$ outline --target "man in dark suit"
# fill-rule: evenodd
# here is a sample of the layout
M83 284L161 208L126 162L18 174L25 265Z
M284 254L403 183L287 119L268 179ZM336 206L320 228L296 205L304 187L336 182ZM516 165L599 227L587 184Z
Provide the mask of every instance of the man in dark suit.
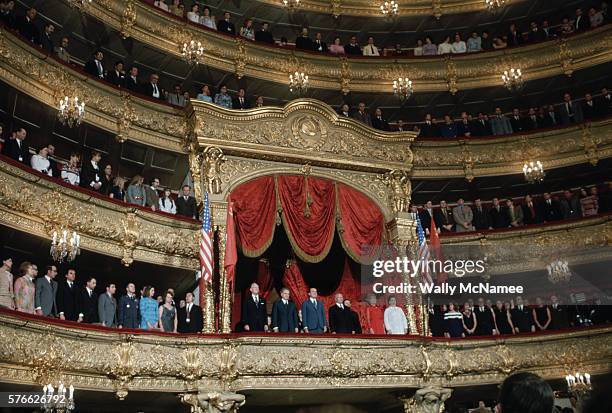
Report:
M348 55L362 55L362 51L357 41L357 37L355 36L351 36L349 43L344 46L345 52Z
M203 327L203 314L201 308L194 303L194 296L192 292L187 292L185 298L185 307L179 307L177 311L178 325L178 332L183 333L198 333L202 331Z
M527 116L523 118L523 130L525 131L529 131L537 129L540 127L539 122L538 124L538 119L535 108L529 108Z
M497 334L496 326L493 312L491 308L485 305L484 298L480 297L478 300L478 305L474 308L474 312L476 319L477 324L475 334L479 336L488 336Z
M599 116L602 111L600 109L597 104L598 102L594 101L591 94L587 93L585 96L584 102L582 104L582 108L583 116L584 120L588 121L593 119Z
M344 301L344 307L351 313L351 317L353 321L353 326L352 328L355 332L355 334L362 334L362 328L358 313L356 311L352 310L352 304L350 300L346 299Z
M308 294L309 298L303 302L301 308L303 329L305 333L323 333L327 331L327 323L325 315L324 303L316 298L319 296L316 288L310 288Z
M520 115L520 111L518 108L514 108L512 112L512 114L509 118L513 134L514 133L518 133L523 131L523 124L524 124L523 120Z
M473 122L469 120L469 116L467 112L461 112L461 119L456 123L457 135L459 137L468 137L472 136L472 131L473 127L472 126Z
M556 295L551 295L551 304L550 309L551 317L550 330L557 330L569 328L569 319L567 309L565 305L561 305Z
M246 93L244 88L240 88L238 92L238 96L237 97L233 99L232 105L233 109L247 109L251 108L251 104L247 98Z
M313 42L313 51L324 53L328 52L328 48L326 44L322 39L322 34L319 32L317 32L315 38Z
M342 294L338 293L335 297L335 304L329 308L329 326L330 330L333 334L338 333L351 334L355 334L353 323L352 311L344 306L344 299Z
M260 30L258 30L255 34L255 40L258 41L267 43L272 44L274 44L274 39L272 34L269 30L269 23L267 22L263 22Z
M481 199L477 198L474 202L473 213L473 220L472 220L475 230L487 230L491 228L490 218L488 210L482 205Z
M603 117L604 116L612 115L612 93L609 92L607 88L602 88L601 95L598 99L598 106L601 112L598 115Z
M574 31L579 31L586 30L590 28L590 24L589 17L584 15L582 10L581 8L577 8L575 12L575 18L573 24L574 27Z
M294 302L290 300L290 291L286 288L282 288L280 292L281 298L274 303L272 310L272 330L275 332L286 332L297 333L299 332L298 323L298 315L296 306Z
M47 23L44 27L43 33L41 37L41 47L51 55L54 51L54 44L51 36L54 32L54 25L51 23Z
M98 323L98 296L95 291L96 283L96 279L93 277L87 277L85 286L80 288L77 295L78 322L91 323Z
M384 131L390 131L390 127L388 121L383 117L382 110L378 107L375 111L375 115L372 119L372 126L376 129Z
M529 42L537 42L541 41L546 40L547 35L545 31L540 29L538 26L537 22L533 21L530 24L530 29L528 33L528 38Z
M191 189L188 184L182 187L182 193L177 199L176 204L177 214L183 216L188 217L193 219L197 219L197 207L196 203L195 198L190 195Z
M125 86L125 76L124 65L122 61L117 61L114 66L112 71L108 72L107 77L108 81L116 86L121 87Z
M455 224L453 217L452 211L447 205L446 200L440 200L440 208L434 211L434 220L437 227L441 229L442 232L452 232Z
M126 294L120 297L118 305L118 318L117 322L119 328L127 328L134 329L139 327L140 321L139 300L135 293L136 289L134 283L129 282L126 287Z
M37 278L35 284L35 308L36 314L48 317L48 316L55 317L57 313L56 296L58 287L55 278L57 274L57 267L54 265L47 265L47 272L44 277Z
M525 225L535 224L542 223L542 218L539 209L535 205L531 196L526 194L525 200L521 207L523 211L523 221Z
M295 48L299 50L306 50L310 51L313 50L313 44L312 40L309 36L307 27L303 27L300 36L296 38L295 43Z
M479 112L478 117L473 123L473 131L472 136L488 136L492 135L492 131L490 123L483 112Z
M265 299L259 295L259 285L256 283L252 283L249 290L250 294L244 299L242 307L242 323L245 331L255 332L268 331L268 327L266 305Z
M40 32L35 22L37 14L37 10L32 7L26 10L25 15L18 18L15 25L20 34L24 37L29 41L35 44L40 44Z
M138 69L136 66L132 66L129 71L128 75L125 77L124 81L124 85L126 89L133 91L139 91L140 87L140 85L138 79Z
M366 106L364 102L360 102L358 105L358 111L354 114L354 118L359 121L369 126L372 126L372 123L370 115L366 110Z
M574 219L582 217L582 211L579 199L569 190L565 190L562 198L559 203L560 206L562 219Z
M532 315L532 311L525 305L521 296L516 297L516 306L510 311L512 323L515 329L515 333L535 332L535 327Z
M22 127L18 127L12 132L12 136L7 139L2 149L3 150L3 154L15 160L25 164L29 165L29 150L28 146L25 141L27 134L26 130Z
M439 130L437 126L433 123L431 114L427 113L425 117L425 122L420 126L419 137L436 137L440 136Z
M423 206L419 214L419 218L424 229L427 234L431 227L431 221L435 214L431 200L428 200ZM434 218L434 223L437 229L437 224Z
M510 224L507 211L505 208L500 205L499 199L497 197L493 198L493 204L489 211L490 220L490 224L492 228L507 228Z
M72 268L67 271L65 276L65 280L59 283L58 288L56 301L59 318L63 320L75 321L78 319L77 300L77 294L78 288L75 281L76 277L76 271Z
M560 117L555 108L553 105L547 105L549 106L545 107L544 114L544 121L542 126L546 128L551 128L556 126L560 124Z
M221 32L226 33L233 35L237 34L236 33L235 24L230 21L231 17L231 16L230 12L226 11L224 13L224 19L219 21L217 24L217 30Z
M92 60L86 62L85 67L84 66L85 71L91 75L101 79L105 79L106 77L103 64L103 53L101 50L97 50L94 54Z
M511 47L518 46L523 43L522 33L521 32L513 22L511 25L510 23L509 31L507 37L507 43L508 47Z
M560 107L560 125L568 125L574 123L581 123L583 120L583 115L581 106L579 102L572 101L570 93L564 93L564 101Z
M161 88L158 84L159 79L159 75L155 74L150 74L150 79L148 83L143 84L141 90L143 94L151 98L163 100L164 96L163 90Z
M543 195L543 200L540 206L540 213L544 222L548 222L555 221L563 219L562 218L560 207L557 201L552 199L550 193L546 192Z
M92 151L91 160L83 163L81 170L80 179L80 186L94 191L99 191L102 185L102 173L99 167L99 162L101 159L101 155L99 151Z

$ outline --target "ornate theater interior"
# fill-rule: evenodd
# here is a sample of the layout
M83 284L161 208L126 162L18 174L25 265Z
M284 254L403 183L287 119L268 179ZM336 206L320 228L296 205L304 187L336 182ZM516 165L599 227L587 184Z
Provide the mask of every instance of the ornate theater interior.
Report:
M371 413L587 413L612 411L612 173L612 32L607 1L547 0L0 0L0 412Z

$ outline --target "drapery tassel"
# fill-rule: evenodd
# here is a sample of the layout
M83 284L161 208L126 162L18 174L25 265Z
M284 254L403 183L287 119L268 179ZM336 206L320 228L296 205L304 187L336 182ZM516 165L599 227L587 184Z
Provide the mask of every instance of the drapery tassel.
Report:
M311 211L310 207L312 204L312 199L310 195L308 181L308 176L305 176L305 191L306 197L305 201L304 216L309 219L311 215Z
M344 233L344 229L341 218L339 214L337 214L336 217L336 224L337 230L340 234Z
M282 208L279 207L276 212L275 222L276 226L280 226L282 224L282 220L281 216L282 212Z

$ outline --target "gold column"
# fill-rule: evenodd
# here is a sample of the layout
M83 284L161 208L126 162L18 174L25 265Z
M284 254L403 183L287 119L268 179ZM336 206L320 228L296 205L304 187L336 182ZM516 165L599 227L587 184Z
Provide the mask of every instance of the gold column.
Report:
M226 234L227 229L226 225L218 225L219 245L219 263L220 285L220 292L219 327L221 333L231 333L231 316L232 294L230 290L230 286L227 279L227 275L224 266L227 232Z

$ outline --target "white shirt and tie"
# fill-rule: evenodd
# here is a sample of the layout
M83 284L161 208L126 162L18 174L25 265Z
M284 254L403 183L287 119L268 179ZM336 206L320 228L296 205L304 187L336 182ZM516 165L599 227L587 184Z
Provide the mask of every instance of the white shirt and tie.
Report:
M156 83L151 83L152 87L152 96L159 99L160 95L159 89Z
M22 152L21 153L22 144L22 140L17 138L14 140L16 141L19 148L19 156L18 160L21 162L25 161L24 160L21 154Z
M102 64L99 60L95 59L95 61L97 68L98 72L98 76L101 78L104 78L104 70Z
M370 44L370 45L365 46L363 50L363 55L366 56L379 56L379 52L377 47L373 45Z
M186 306L186 322L189 323L190 321L190 312L193 305L193 303L187 303Z
M310 299L310 300L314 306L316 309L317 307L317 300L313 298Z

